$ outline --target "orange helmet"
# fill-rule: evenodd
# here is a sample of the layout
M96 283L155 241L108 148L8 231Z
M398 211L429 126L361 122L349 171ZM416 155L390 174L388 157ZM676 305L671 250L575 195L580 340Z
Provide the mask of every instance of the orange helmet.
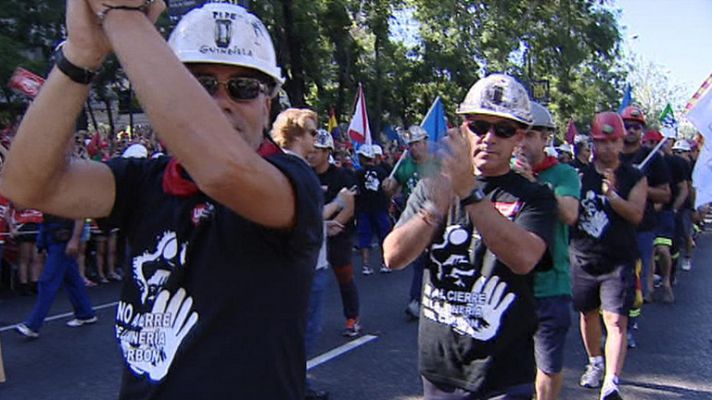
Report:
M632 105L625 108L621 114L622 119L625 121L635 121L640 123L646 125L645 117L641 109L637 106Z
M623 138L625 134L625 130L622 118L615 112L611 111L596 113L592 126L591 135L594 140L609 140Z

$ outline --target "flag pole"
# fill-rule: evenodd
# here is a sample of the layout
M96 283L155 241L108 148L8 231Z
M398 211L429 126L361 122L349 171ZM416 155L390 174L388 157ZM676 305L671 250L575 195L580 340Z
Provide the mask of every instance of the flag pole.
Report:
M637 169L642 171L647 165L647 164L652 158L656 154L669 138L667 137L663 137L663 138L653 149L643 161L639 164L635 165Z

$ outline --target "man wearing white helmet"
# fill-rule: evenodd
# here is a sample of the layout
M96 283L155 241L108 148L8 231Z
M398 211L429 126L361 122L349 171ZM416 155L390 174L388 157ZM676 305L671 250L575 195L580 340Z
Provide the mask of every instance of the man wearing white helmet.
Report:
M517 157L514 169L531 181L543 184L553 190L557 200L558 218L555 228L550 262L553 266L550 270L536 273L534 280L534 292L539 323L534 339L535 351L535 358L537 366L536 391L538 400L552 400L558 398L563 382L562 374L566 336L571 324L570 312L571 308L571 279L568 249L569 241L569 227L577 220L581 184L576 170L553 156L546 156L545 150L553 135L556 127L548 110L537 102L531 102L533 126L526 134L521 146L522 150L522 157Z
M494 74L480 80L472 87L457 112L466 119L459 129L451 130L448 136L449 153L443 160L443 175L421 180L410 198L406 209L384 245L387 264L393 268L402 268L428 247L430 252L424 280L419 333L419 365L424 387L424 399L532 399L535 374L534 353L532 339L537 323L531 273L537 265L544 265L549 256L547 249L551 242L556 214L556 202L550 190L528 180L510 169L510 159L514 150L520 143L531 121L530 103L524 87L510 76Z
M58 61L22 123L0 182L0 190L13 200L68 218L102 218L105 226L116 226L126 233L132 250L116 315L115 331L125 366L119 399L225 398L302 400L304 396L304 330L309 288L323 234L321 220L322 198L316 176L302 160L284 153L265 137L272 95L283 81L268 33L259 19L237 5L209 3L184 15L167 44L152 23L165 7L162 1L67 1L67 41L58 54ZM144 159L115 159L105 163L69 161L65 151L72 136L74 120L88 97L91 76L111 50L116 53L154 127L174 158Z
M421 127L417 125L412 125L402 134L408 146L408 154L400 163L394 166L395 170L388 179L384 180L383 185L384 191L392 198L400 188L401 196L395 198L396 203L405 204L421 178L435 174L439 168L438 161L430 156L427 132ZM409 300L405 312L409 319L418 319L421 294L423 270L426 262L427 254L423 253L411 263L413 274L409 296Z

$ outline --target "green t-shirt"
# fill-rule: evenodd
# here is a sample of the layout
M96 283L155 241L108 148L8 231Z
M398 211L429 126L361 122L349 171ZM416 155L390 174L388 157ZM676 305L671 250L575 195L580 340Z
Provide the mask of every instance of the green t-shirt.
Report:
M570 266L568 247L569 243L569 227L557 219L555 226L553 245L551 252L554 263L553 268L547 271L536 273L534 283L535 297L539 298L566 295L571 295ZM557 197L564 197L568 196L578 199L580 198L581 182L575 169L568 165L560 163L538 174L538 182L547 185Z
M407 199L415 188L418 182L422 177L426 177L432 175L438 171L440 167L438 160L431 157L424 163L420 164L416 164L411 156L407 156L399 166L394 175L395 180L401 185L404 196Z

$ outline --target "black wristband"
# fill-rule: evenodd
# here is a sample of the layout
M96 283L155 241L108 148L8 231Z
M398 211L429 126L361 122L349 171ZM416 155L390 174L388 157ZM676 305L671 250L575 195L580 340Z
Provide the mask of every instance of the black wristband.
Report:
M469 195L461 199L460 200L460 204L463 208L471 204L480 202L487 197L480 187L476 187Z
M90 84L96 74L95 72L78 66L69 61L64 55L61 47L60 46L55 54L55 63L58 69L74 82L81 84Z

